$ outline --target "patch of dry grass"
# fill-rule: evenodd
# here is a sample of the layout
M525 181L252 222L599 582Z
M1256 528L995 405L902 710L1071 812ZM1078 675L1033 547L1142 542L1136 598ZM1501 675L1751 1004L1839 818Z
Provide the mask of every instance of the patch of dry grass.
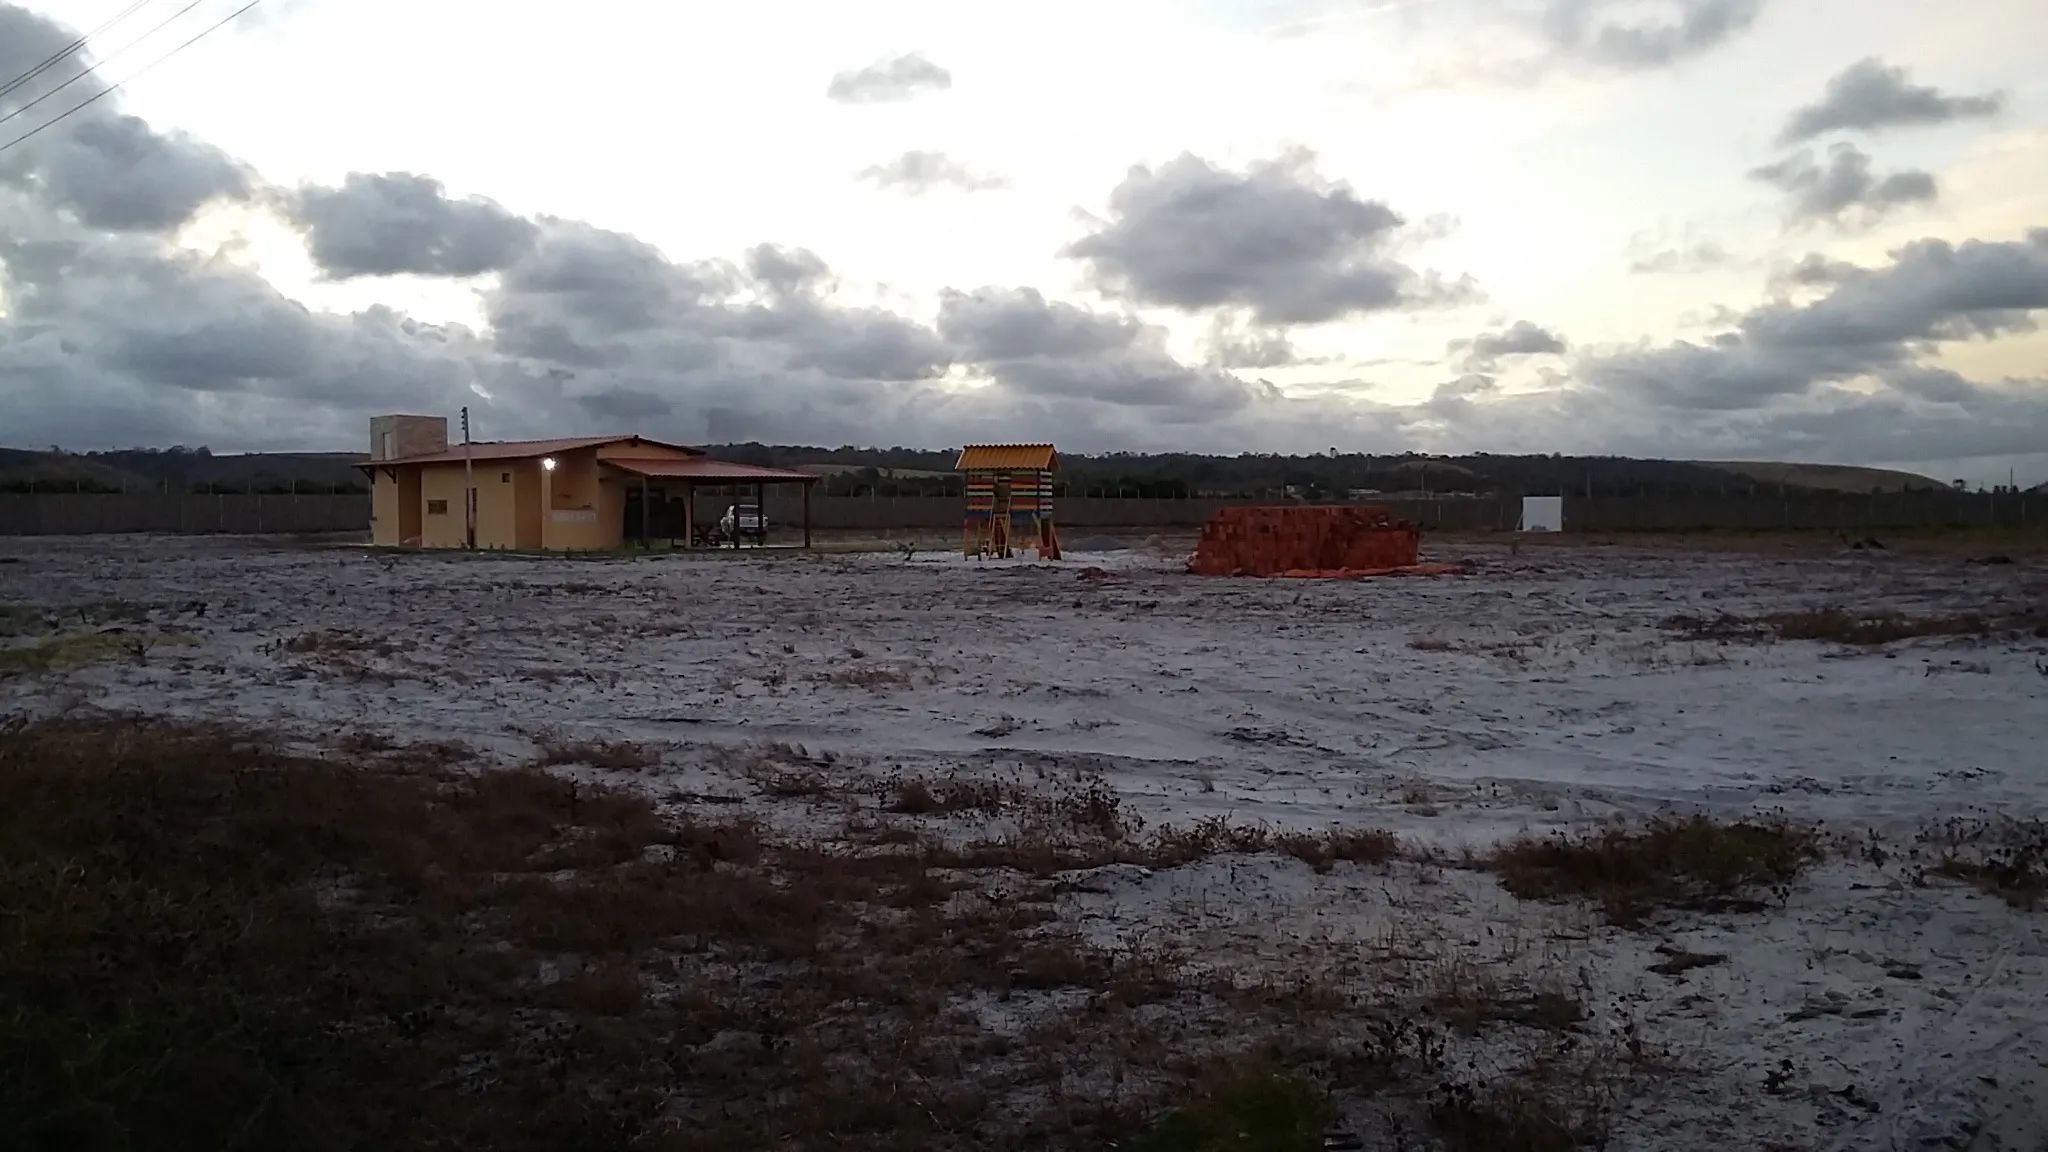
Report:
M1424 979L1424 1006L1462 1035L1477 1035L1490 1025L1508 1023L1554 1032L1572 1031L1588 1018L1588 1009L1577 992L1551 971L1545 979L1524 979L1507 965L1477 961L1460 952L1447 952L1432 965Z
M0 604L0 638L35 634L48 630L42 611L26 605Z
M2011 819L1955 821L1922 839L1937 844L1940 855L1933 869L1937 874L1967 882L2019 909L2034 910L2048 898L2048 821L2037 819L2024 820Z
M1954 636L1986 636L2022 631L2048 636L2048 612L1995 613L1975 612L1928 616L1910 616L1894 611L1856 611L1833 607L1748 618L1724 614L1713 616L1673 615L1662 622L1664 628L1697 640L1750 641L1767 639L1824 641L1856 646L1879 646L1906 639Z
M1022 803L1023 799L1010 787L998 781L965 779L951 776L937 780L912 777L896 779L885 786L884 807L889 812L914 815L940 813L977 812L992 815L1009 805Z
M815 674L813 678L816 682L843 687L858 687L873 692L881 692L910 687L914 681L909 669L897 665L874 663L858 663Z
M1518 897L1537 899L1585 898L1598 902L1614 923L1633 926L1660 909L1743 909L1763 907L1761 897L1774 892L1781 897L1805 866L1822 856L1821 835L1812 828L1781 822L1723 822L1699 816L1687 818L1659 817L1637 830L1609 826L1580 836L1525 837L1502 846L1483 862Z
M296 654L363 654L389 657L412 647L411 642L389 637L374 637L355 629L315 629L298 633L279 642L284 651Z
M613 771L638 771L659 767L661 763L660 751L643 744L627 741L571 740L554 733L542 733L535 738L539 764L546 766L570 764L582 764Z
M1134 865L1154 870L1174 869L1219 856L1275 853L1300 859L1319 873L1328 873L1341 861L1383 866L1406 853L1406 847L1395 834L1377 829L1332 828L1318 833L1298 832L1276 833L1262 824L1236 824L1216 816L1187 825L1165 824L1145 832L1119 813L1111 818L1108 809L1083 808L1084 820L1068 822L1072 812L1027 813L1016 831L996 838L953 843L920 840L920 852L933 866L974 870L1009 870L1041 878L1117 864Z
M68 670L109 661L124 660L141 665L148 663L152 652L168 647L187 647L197 643L191 636L135 632L96 632L61 635L33 643L0 646L0 676L43 674Z
M0 726L0 904L9 918L0 960L0 1146L30 1148L490 1147L500 1149L1002 1149L1127 1146L1168 1103L1205 1100L1202 1073L1262 1043L1283 1041L1295 1059L1389 1077L1410 1049L1369 1041L1374 1016L1320 990L1276 987L1219 1008L1212 984L1167 947L1100 949L1054 919L1051 904L990 878L943 873L919 846L776 842L747 820L707 822L657 811L645 798L525 769L474 772L365 738L346 762L296 756L257 734L106 718ZM1067 831L1102 826L1086 812ZM992 1019L972 1005L1004 1004Z
M1295 833L1276 837L1275 845L1280 851L1307 862L1315 872L1328 873L1341 861L1383 866L1401 854L1402 844L1396 835L1385 830L1333 828L1320 833Z
M1190 1102L1166 1115L1150 1130L1124 1146L1132 1152L1319 1152L1326 1147L1325 1134L1337 1114L1327 1092L1313 1081L1282 1069L1257 1066L1233 1069L1197 1087Z
M1585 1092L1562 1093L1510 1077L1494 1084L1448 1086L1432 1105L1431 1116L1437 1136L1446 1152L1574 1152L1603 1145L1602 1120L1605 1109L1581 1107Z

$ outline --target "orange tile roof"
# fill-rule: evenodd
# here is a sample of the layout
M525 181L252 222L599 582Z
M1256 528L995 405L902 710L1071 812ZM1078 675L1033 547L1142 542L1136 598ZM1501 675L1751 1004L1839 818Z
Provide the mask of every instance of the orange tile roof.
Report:
M990 445L969 445L963 448L956 462L955 471L1007 470L1032 470L1051 471L1057 467L1056 452L1052 444L994 444Z
M606 459L603 463L630 473L648 477L699 480L724 483L739 482L792 482L815 483L820 477L811 473L719 460L706 457L698 457L690 459Z
M440 452L365 462L355 465L360 468L383 466L462 462L465 458L481 461L538 457L625 442L652 444L702 456L701 450L631 435L604 436L516 441L477 442L469 445L466 458L464 445L455 445Z

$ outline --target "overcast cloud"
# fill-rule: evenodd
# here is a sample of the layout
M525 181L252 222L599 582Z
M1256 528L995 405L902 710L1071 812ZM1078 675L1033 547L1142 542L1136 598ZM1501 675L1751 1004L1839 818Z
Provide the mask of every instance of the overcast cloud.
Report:
M407 173L369 174L353 173L339 189L307 188L289 198L287 211L306 234L311 256L327 276L342 278L404 273L464 277L503 269L532 246L537 230L531 222L518 218L490 200L478 197L450 201L438 180Z
M1207 76L1167 24L1160 55L1096 74L1093 117L1064 80L1026 86L1001 38L973 47L894 24L855 45L933 43L962 73L949 96L852 116L818 100L816 58L717 73L725 91L744 83L764 122L636 148L557 137L535 165L569 174L543 189L479 178L475 162L407 170L408 157L465 157L464 132L535 137L512 111L401 149L322 143L293 167L290 133L237 132L237 155L119 92L0 157L0 441L12 445L210 444L217 448L357 448L375 412L471 410L487 437L626 429L678 439L948 445L975 439L1049 437L1074 450L1478 450L1951 462L2042 452L2048 425L2038 325L2048 301L2048 192L2027 176L2048 146L2020 136L1968 152L1969 135L2042 111L2009 76L1950 57L1933 89L1875 53L1905 46L1921 8L1887 7L1832 60L1767 105L1791 150L1759 156L1737 117L1710 115L1761 42L1827 54L1797 5L1753 0L1548 0L1471 27L1562 61L1510 98L1493 86L1425 100L1420 120L1382 92L1344 103L1360 69L1335 67L1320 89L1246 40L1243 77ZM831 76L831 100L872 106L952 89L954 73L913 52ZM45 16L0 0L0 78L17 75L76 36ZM1826 135L1938 124L1959 150L1871 155ZM1719 132L1668 161L1644 162L1639 141L1665 138L1658 100ZM256 44L226 35L165 71L250 68ZM1393 53L1433 8L1398 9L1352 46ZM312 5L266 25L265 37L334 13ZM1758 212L1759 184L1774 190L1793 232ZM1247 109L1201 99L1236 84ZM0 101L1 115L40 92L34 83Z

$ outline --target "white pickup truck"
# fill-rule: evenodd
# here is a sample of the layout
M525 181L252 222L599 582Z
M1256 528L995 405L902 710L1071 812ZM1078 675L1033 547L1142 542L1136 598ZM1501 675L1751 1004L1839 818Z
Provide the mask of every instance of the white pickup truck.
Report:
M724 540L731 540L736 537L742 540L751 539L758 544L765 541L767 523L761 509L754 505L734 505L727 508L719 522L719 533Z

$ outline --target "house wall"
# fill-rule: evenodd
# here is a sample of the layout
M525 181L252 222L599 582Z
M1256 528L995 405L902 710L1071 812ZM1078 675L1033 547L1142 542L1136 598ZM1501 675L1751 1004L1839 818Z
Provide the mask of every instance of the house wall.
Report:
M542 478L546 494L543 523L543 547L550 550L611 550L621 547L625 497L619 480L603 475L595 448L557 455L557 468Z
M481 549L509 549L517 546L517 527L516 468L525 461L502 460L477 465L476 474L478 511L477 546Z
M414 468L402 468L397 470L397 490L398 544L403 545L414 545L420 538L422 527L422 505L420 497L420 479L419 470Z
M464 513L464 470L462 465L458 464L414 466L420 476L421 524L421 546L427 548L458 548L466 546L466 527ZM436 513L432 510L436 501L445 502L445 511Z
M507 462L512 468L514 496L514 546L521 549L540 549L543 542L543 518L541 469L538 460L529 459Z

